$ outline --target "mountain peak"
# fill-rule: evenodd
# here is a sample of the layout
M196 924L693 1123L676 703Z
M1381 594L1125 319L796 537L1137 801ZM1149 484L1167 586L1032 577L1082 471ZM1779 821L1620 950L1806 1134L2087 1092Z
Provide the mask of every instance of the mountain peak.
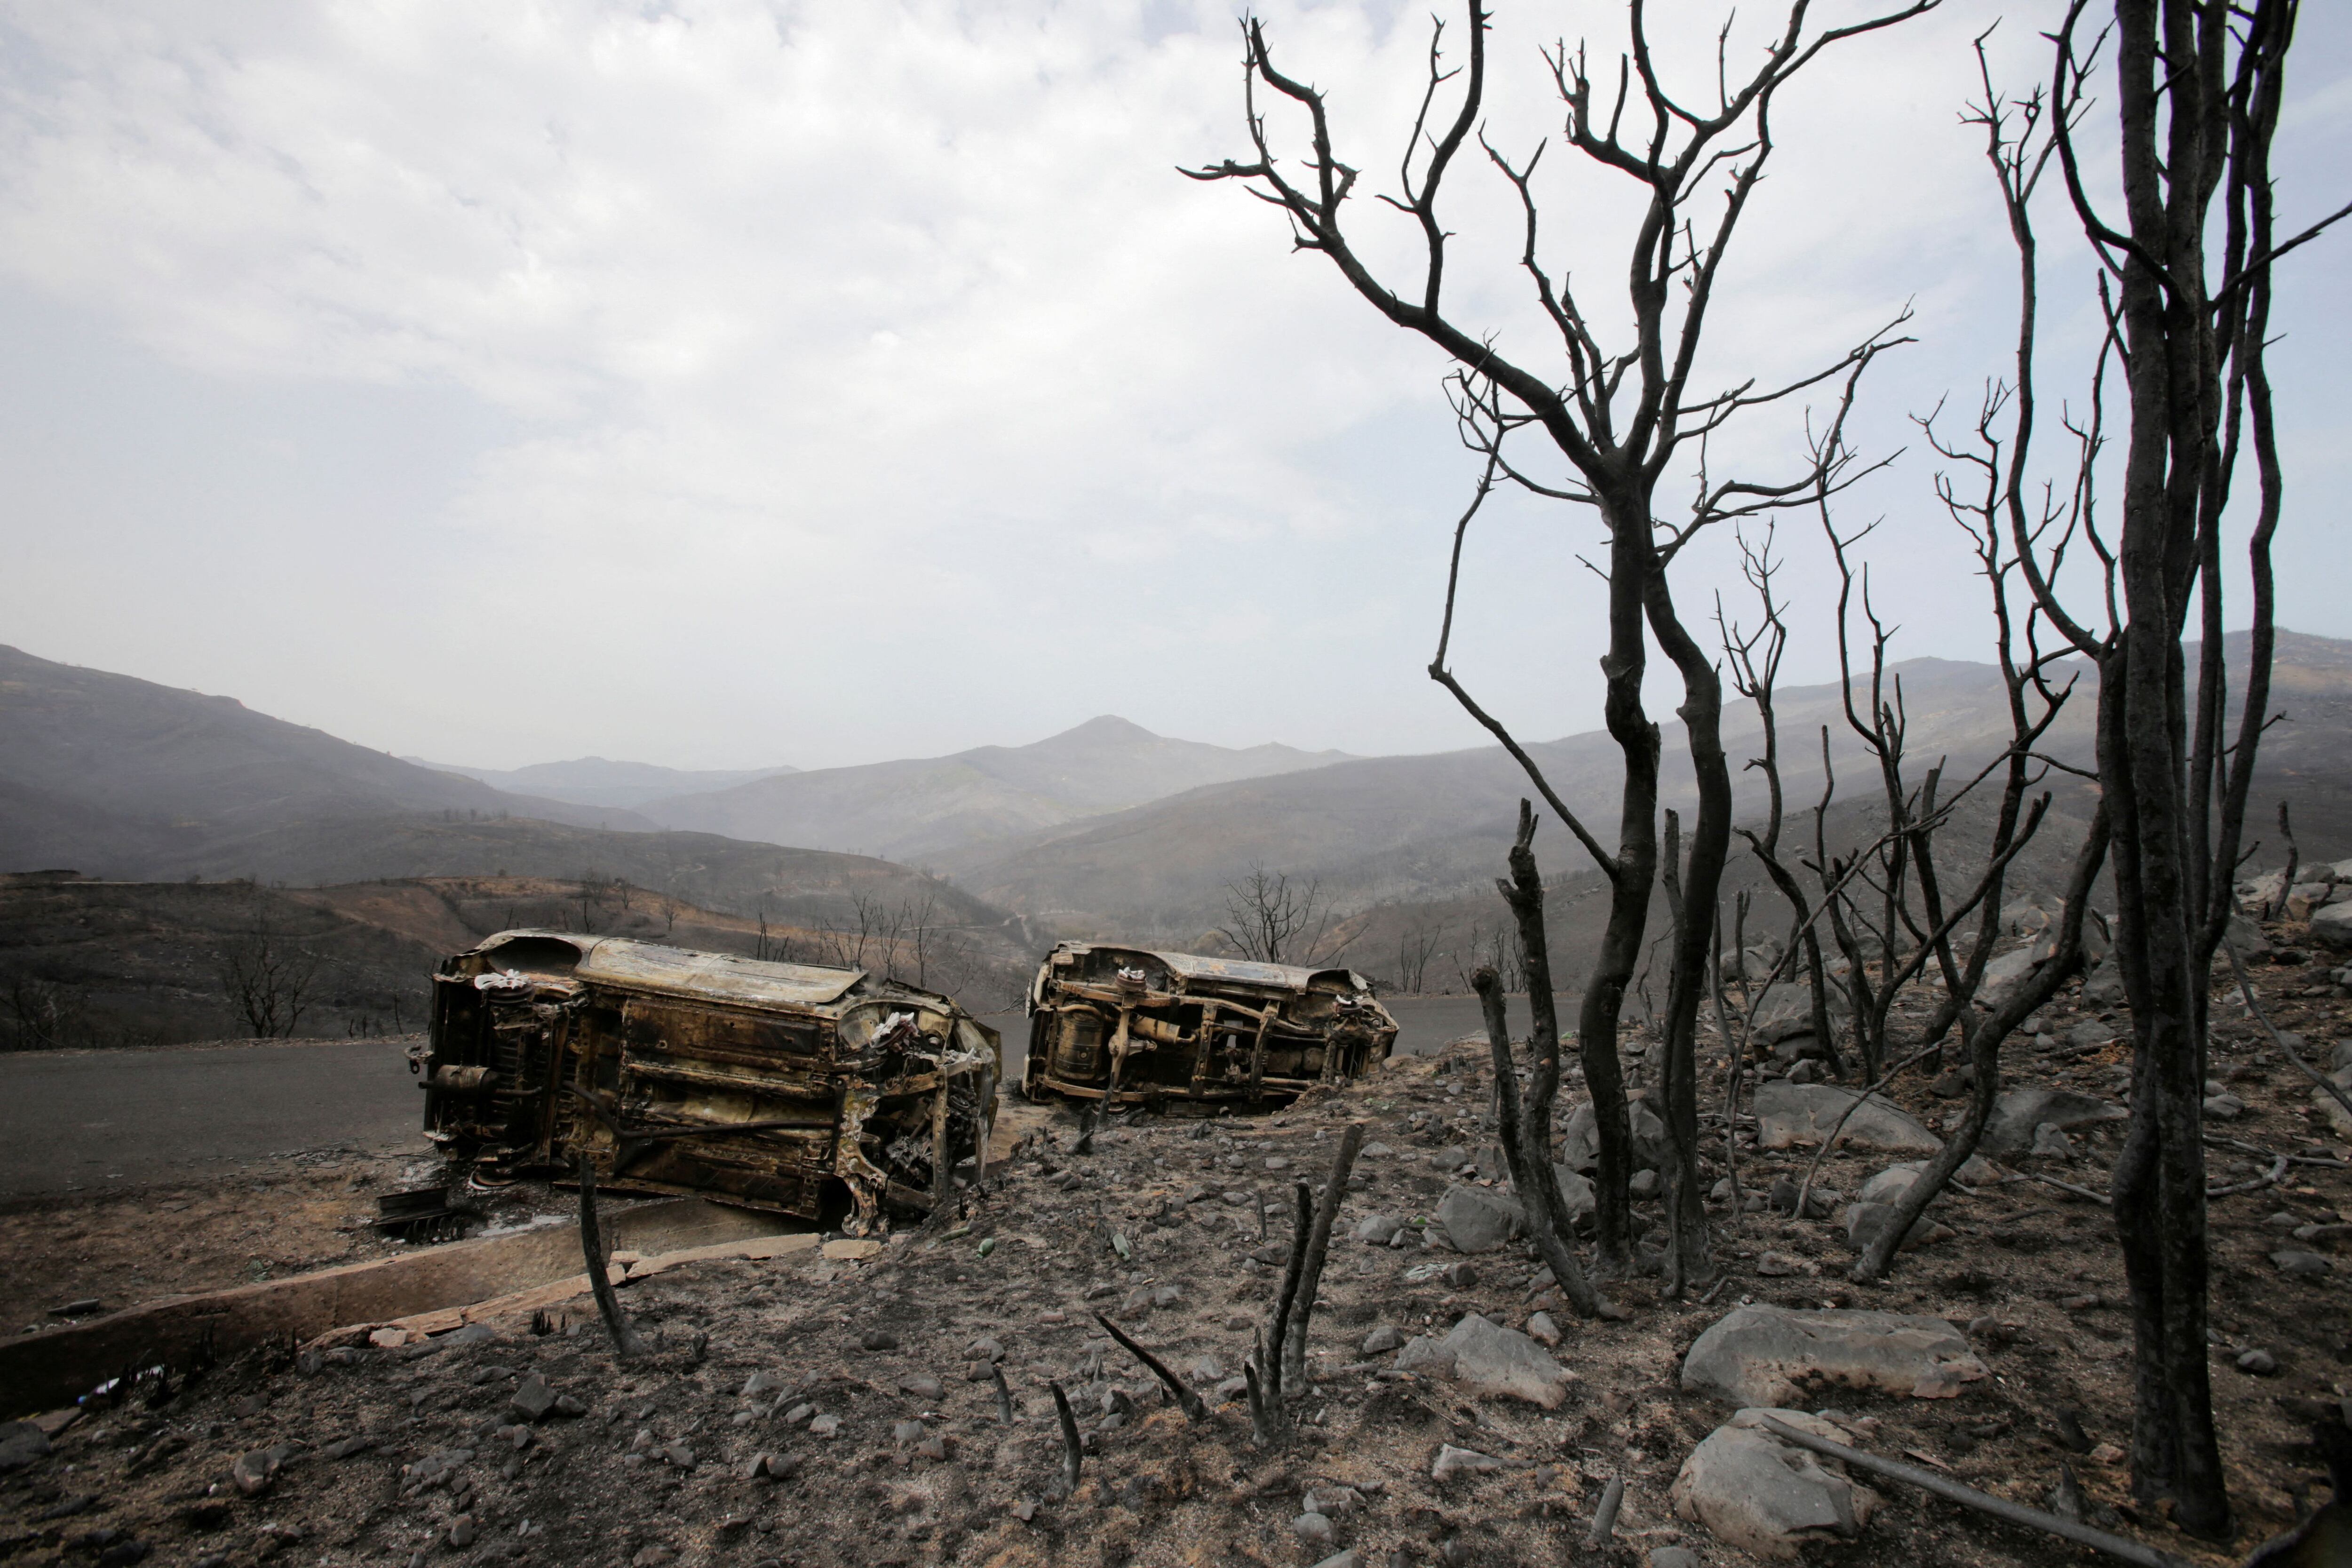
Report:
M1069 730L1050 737L1047 742L1075 741L1098 744L1131 744L1159 742L1161 737L1119 716L1107 714L1095 717Z

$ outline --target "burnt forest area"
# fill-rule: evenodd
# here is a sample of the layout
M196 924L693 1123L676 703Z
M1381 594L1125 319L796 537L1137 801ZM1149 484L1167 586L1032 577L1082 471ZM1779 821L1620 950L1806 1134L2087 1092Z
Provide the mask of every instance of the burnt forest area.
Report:
M2126 1479L2128 1331L2112 1220L2096 1201L2120 1124L2091 1120L1969 1173L1882 1284L1850 1284L1852 1205L1901 1152L1842 1146L1822 1160L1804 1216L1788 1212L1814 1151L1746 1120L1736 1141L1741 1203L1718 1191L1707 1212L1727 1278L1706 1300L1664 1301L1650 1279L1607 1282L1623 1321L1578 1321L1521 1239L1465 1253L1446 1241L1497 1181L1488 1048L1468 1040L1255 1121L1129 1115L1082 1138L1075 1116L1029 1107L1000 1127L1008 1157L942 1224L772 1259L691 1262L620 1292L651 1353L619 1362L586 1300L404 1343L368 1326L164 1375L47 1423L52 1453L0 1480L0 1551L26 1563L525 1561L591 1563L1316 1563L1342 1552L1377 1564L1554 1562L1745 1561L1675 1509L1676 1477L1741 1402L1688 1382L1685 1363L1704 1331L1746 1306L1875 1310L1941 1319L1971 1358L1933 1392L1796 1377L1797 1399L1855 1448L1930 1468L1987 1492L2042 1507L2072 1474L2085 1518L2199 1563L2235 1561L2132 1502ZM2216 1000L2213 1209L2214 1399L2246 1541L2288 1526L2325 1484L2307 1424L2352 1382L2336 1247L2351 1201L2344 1131L2243 1007ZM1242 1369L1282 1283L1293 1182L1318 1180L1352 1123L1364 1129L1316 1305L1294 1438L1272 1450L1254 1446ZM1859 1474L1876 1507L1835 1560L1851 1564L2053 1564L2084 1562L2082 1548ZM181 1211L126 1195L1 1219L26 1293L79 1289L77 1258L111 1237L121 1258L162 1242ZM2010 1053L2012 1085L2111 1099L2127 1050L2114 1012L2067 986ZM2347 994L2300 925L2280 924L2250 973L2263 1010L2322 1062L2345 1024ZM1550 1348L1558 1367L1531 1384L1432 1365L1430 1351L1472 1315ZM360 1165L288 1173L321 1218L399 1173ZM1095 1321L1102 1312L1205 1397L1193 1419ZM1954 1104L1914 1073L1890 1097L1929 1128ZM1070 1491L1052 1384L1066 1391L1081 1446ZM1608 1542L1586 1543L1612 1478L1625 1482ZM1717 1118L1706 1150L1711 1173L1726 1154Z

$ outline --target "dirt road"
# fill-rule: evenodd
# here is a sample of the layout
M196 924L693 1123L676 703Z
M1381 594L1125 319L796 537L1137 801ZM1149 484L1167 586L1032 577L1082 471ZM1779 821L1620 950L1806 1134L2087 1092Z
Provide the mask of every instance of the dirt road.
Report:
M382 1038L0 1055L0 1198L141 1185L218 1173L237 1163L302 1150L339 1145L365 1151L426 1150L420 1134L421 1098L404 1058L408 1040Z

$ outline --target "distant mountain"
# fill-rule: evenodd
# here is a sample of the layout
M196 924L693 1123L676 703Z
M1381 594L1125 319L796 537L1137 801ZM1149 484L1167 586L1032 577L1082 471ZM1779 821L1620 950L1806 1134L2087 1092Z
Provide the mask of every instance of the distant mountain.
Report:
M940 758L898 761L778 775L714 792L677 795L644 803L641 812L662 825L778 843L865 852L898 860L928 860L945 853L1154 801L1203 785L1319 770L1349 760L1337 752L1307 752L1275 743L1238 750L1160 737L1120 718L1105 716L1028 746L987 746Z
M247 709L237 701L42 659L0 646L0 870L68 866L100 876L177 875L215 859L223 846L302 826L317 833L329 825L403 814L488 817L514 815L582 826L650 826L629 813L507 794L473 780L421 767Z
M685 794L719 790L764 778L800 771L785 764L749 770L684 770L647 763L589 756L571 761L533 764L512 770L497 770L432 762L415 756L403 759L418 765L472 778L502 791L593 806L634 808L656 799Z
M1314 882L1339 911L1490 896L1491 879L1502 869L1518 798L1534 794L1517 765L1497 747L1428 755L1350 760L1308 772L1210 785L1115 813L939 852L936 864L978 897L1063 932L1159 934L1171 940L1212 928L1223 915L1223 887L1256 864ZM2352 855L2352 643L2281 632L2272 706L2287 716L2263 738L2246 837L2271 841L2261 863L2277 861L2276 804L2289 800L2305 858ZM1946 792L2007 744L2005 698L1993 666L1919 658L1895 666L1908 726L1909 770L1915 781L1940 758L1949 758ZM1808 813L1822 791L1821 730L1826 725L1839 788L1837 819L1858 831L1876 796L1876 777L1846 721L1839 685L1783 689L1777 702L1783 774L1792 831L1810 831ZM1604 842L1613 841L1619 755L1606 732L1593 731L1528 747L1558 791ZM1728 705L1724 728L1743 818L1751 821L1763 805L1759 774L1739 767L1759 749L1760 729L1750 706ZM2092 760L2096 681L2085 679L2041 749L2083 766ZM1660 804L1689 812L1693 789L1672 714L1660 713L1668 739ZM1570 836L1554 824L1538 840L1548 876L1573 875L1587 864ZM2229 641L2232 668L2242 671L2246 641L2241 633ZM2074 809L2063 775L2053 775L2065 810ZM2048 848L2060 866L2055 821Z

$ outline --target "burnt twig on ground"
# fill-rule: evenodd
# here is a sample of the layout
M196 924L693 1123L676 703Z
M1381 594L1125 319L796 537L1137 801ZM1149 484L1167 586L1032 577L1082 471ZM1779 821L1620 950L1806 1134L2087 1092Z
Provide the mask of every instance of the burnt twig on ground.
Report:
M1145 1364L1169 1390L1188 1419L1196 1422L1205 1421L1208 1413L1205 1402L1159 1358L1122 1331L1105 1315L1097 1311L1092 1315L1115 1341Z

